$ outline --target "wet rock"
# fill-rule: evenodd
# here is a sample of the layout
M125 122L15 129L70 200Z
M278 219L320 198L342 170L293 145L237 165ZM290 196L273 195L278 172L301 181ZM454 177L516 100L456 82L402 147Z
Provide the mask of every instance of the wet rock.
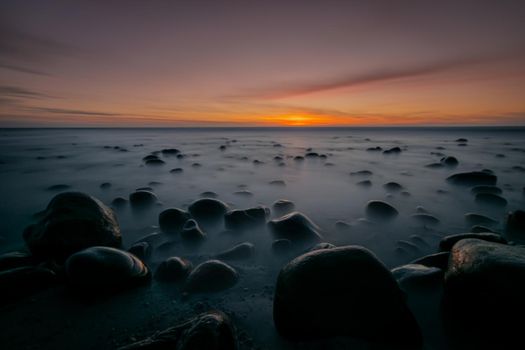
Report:
M391 273L377 258L374 254L364 248L355 245L335 248L318 250L301 255L283 267L278 278L274 296L273 315L275 326L281 336L304 340L316 337L351 336L403 347L404 349L419 348L422 342L419 328L413 316L405 303L403 295Z
M236 284L239 278L239 276L236 270L224 262L217 260L209 260L199 265L191 272L186 281L185 290L191 293L198 293L215 292L230 288Z
M181 168L174 168L170 170L170 173L174 174L178 174L183 172L183 169Z
M365 180L361 181L355 184L357 185L357 186L365 188L368 188L372 186L372 182L369 180Z
M180 233L182 239L188 243L200 243L206 239L206 235L199 226L197 222L192 219L188 219L184 225Z
M48 192L49 191L64 191L69 189L70 187L69 185L63 184L58 184L47 187Z
M108 247L91 247L71 255L66 262L65 267L66 275L69 283L81 292L98 292L103 293L119 289L143 284L150 280L150 272L146 265L139 259L133 255L124 251Z
M475 233L481 233L485 232L496 233L495 231L487 227L480 225L475 225L471 227L470 232Z
M507 217L506 226L506 230L507 234L520 239L525 239L525 211L521 210L517 210L514 212L510 212Z
M322 239L320 228L311 221L308 217L301 213L297 212L293 212L280 218L269 221L268 226L276 239L288 239L294 243L301 243L316 242Z
M111 203L111 206L114 208L118 209L122 208L128 204L128 200L122 197L118 197L114 199L113 199Z
M183 210L176 208L170 208L165 210L160 213L158 218L159 226L162 232L167 233L179 233L182 229L184 225L191 217L189 213Z
M441 158L440 163L448 167L454 167L458 166L459 162L458 161L455 157L451 156L449 156Z
M443 238L440 242L439 246L441 251L450 251L455 244L461 240L474 238L475 239L482 240L490 242L502 243L503 244L507 243L506 239L498 234L487 232L480 233L465 233L450 235Z
M220 221L229 208L226 204L219 200L210 198L205 198L194 201L188 208L188 210L193 217L198 221Z
M201 198L218 198L218 194L214 192L210 191L204 191L206 192L202 192L200 195Z
M305 158L315 158L319 157L319 154L315 152L308 152L305 154Z
M62 261L75 252L91 246L101 246L120 247L122 239L119 226L113 211L97 199L86 194L78 192L65 192L56 196L50 201L41 218L37 223L29 226L25 230L23 236L26 243L32 254L37 257L56 259Z
M148 166L160 166L165 164L165 162L163 160L159 159L148 159L150 160L146 160L145 163Z
M138 258L143 261L145 261L149 260L152 254L153 247L148 243L146 242L138 242L134 244L128 249L128 252L134 255Z
M425 256L415 260L410 263L412 264L416 264L423 265L429 267L435 267L444 270L446 270L448 265L448 261L450 253L447 251L445 252L441 252Z
M28 266L19 267L0 271L0 305L6 304L12 301L15 301L45 289L57 283L59 279L53 270L42 267Z
M272 208L274 212L277 216L281 216L289 213L294 211L295 209L295 205L292 201L284 199L279 199L272 204Z
M290 252L292 248L292 242L288 239L278 239L272 242L272 250L274 254L278 255L282 255L286 254Z
M490 193L479 193L475 195L475 200L477 203L498 207L506 207L508 203L506 199L498 195Z
M181 324L156 333L145 339L120 348L118 350L162 350L166 349L179 350L238 350L238 343L236 337L235 330L231 321L226 315L218 311L211 311L206 313L199 315Z
M438 225L440 221L439 219L434 216L430 214L421 213L417 213L417 214L410 215L412 219L424 225Z
M161 150L162 155L167 156L175 156L179 154L180 152L181 151L175 148L167 148L169 149L165 149Z
M193 268L192 263L188 260L183 258L177 257L170 257L165 260L159 264L155 273L155 278L161 281L170 282L180 282L186 279L189 274Z
M416 209L416 213L423 213L425 214L429 212L422 206L417 206Z
M0 271L33 265L35 261L31 254L29 252L21 251L13 251L11 252L7 252L0 255Z
M243 242L231 248L216 255L216 258L220 260L245 260L253 258L255 253L255 246L251 243L247 242Z
M260 206L255 208L231 210L224 215L224 221L226 229L237 230L243 230L252 229L264 225L270 213L269 209L265 207Z
M420 264L408 264L393 269L391 270L392 274L399 284L403 289L420 288L431 288L433 289L442 284L444 274L442 269L434 267L430 267Z
M394 218L398 215L398 211L391 205L383 201L377 200L372 200L367 203L366 208L366 215L369 219L373 220L386 221L390 220Z
M152 206L158 202L158 198L153 192L145 190L139 190L134 192L129 195L129 200L130 204L133 209L143 209Z
M484 193L489 193L498 195L502 193L502 191L499 187L495 186L490 186L482 185L480 186L476 186L471 189L471 193L473 194Z
M458 173L452 175L447 178L447 181L452 184L459 185L470 186L485 185L492 186L496 184L497 180L497 176L486 172L480 171L475 171L473 172Z
M472 225L476 225L480 224L485 225L493 225L498 223L498 221L485 215L473 213L468 213L464 215L464 217L468 224Z
M296 156L292 159L294 159L294 161L300 162L304 161L304 157L302 156Z
M384 188L388 191L393 192L397 192L402 190L403 188L404 187L395 182L389 182L385 184L384 183L383 188Z
M400 154L402 150L401 149L401 148L396 146L396 147L391 148L387 150L385 150L384 149L383 154Z

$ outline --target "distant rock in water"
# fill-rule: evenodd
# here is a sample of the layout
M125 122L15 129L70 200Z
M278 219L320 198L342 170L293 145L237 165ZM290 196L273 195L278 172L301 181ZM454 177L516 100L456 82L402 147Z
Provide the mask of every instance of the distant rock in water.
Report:
M464 239L475 239L505 244L507 243L506 239L498 234L487 232L480 233L464 233L446 236L440 242L439 246L441 251L450 251L455 244L460 241Z
M292 242L288 239L277 239L272 242L272 250L274 254L278 255L282 255L286 254L290 252L292 248Z
M98 186L102 189L108 189L112 186L111 183L107 182L105 182L99 185L101 186Z
M391 205L383 201L377 200L372 200L367 203L366 208L366 215L369 219L373 220L377 220L381 221L390 220L394 218L398 215L398 211Z
M475 225L471 227L470 232L475 233L481 233L485 232L496 233L495 231L487 227L480 225Z
M295 205L292 201L284 199L279 199L272 204L272 208L274 212L277 216L281 216L289 213L294 211L295 209Z
M183 172L183 169L181 168L175 168L173 169L172 170L171 168L170 173L174 174L178 174Z
M236 284L239 278L237 271L226 263L218 260L209 260L199 265L191 272L186 281L185 290L191 293L200 293L215 292L230 288Z
M486 186L482 185L480 186L476 186L470 189L472 194L485 193L489 193L498 195L502 193L502 191L499 187L495 186Z
M281 180L272 180L274 181L270 181L269 184L275 186L286 186L286 185L285 181Z
M111 206L118 209L119 208L121 208L127 205L128 204L128 200L122 197L118 197L114 199L113 199L111 203Z
M454 167L458 166L459 162L455 157L451 156L449 156L441 158L440 163L448 167Z
M218 198L218 194L214 192L210 191L204 191L206 192L202 192L199 196L202 198Z
M55 196L49 203L40 220L35 224L28 226L25 230L23 235L26 243L32 254L38 257L55 259L61 261L77 251L93 246L101 246L120 247L122 240L119 225L113 211L97 199L86 194L78 192L65 192Z
M235 195L241 197L247 197L245 198L253 197L253 193L251 191L245 190L241 190L233 193Z
M383 154L400 154L402 152L401 148L396 146L396 147L391 148L387 150L385 150L384 149Z
M162 331L154 333L153 335L143 340L119 348L118 350L162 350L166 349L181 350L238 350L238 345L235 330L231 321L226 315L218 311L210 311L199 315L178 325L174 326Z
M487 172L481 171L475 171L473 172L458 173L448 177L447 180L450 183L457 185L471 186L484 185L494 186L497 182L497 176L494 175Z
M145 164L149 166L160 166L165 164L165 162L163 160L159 159L150 159L145 161Z
M280 218L272 220L268 223L268 227L275 237L277 239L288 239L294 243L318 242L322 239L320 228L311 221L308 217L301 213L297 212L293 212Z
M68 282L81 292L92 293L102 293L128 287L135 286L148 282L150 278L150 273L147 267L143 262L133 255L124 251L108 247L91 247L71 255L66 262L65 269Z
M152 254L153 250L152 246L147 242L137 242L132 245L128 250L128 252L132 254L138 258L143 261L145 261L149 260Z
M357 186L365 188L368 188L372 186L372 182L369 180L365 180L361 181L355 184L357 185Z
M463 143L468 142L468 139L464 138L459 138L454 141L457 142Z
M508 214L506 224L506 230L507 234L521 241L525 240L525 211L521 210L517 210Z
M422 344L422 338L418 325L406 304L401 290L390 272L374 254L364 248L356 246L347 246L328 249L316 250L297 257L281 269L276 285L273 308L274 325L281 336L302 340L321 337L347 336L362 338L408 349L418 349Z
M477 193L475 196L475 201L480 204L489 205L497 207L506 207L508 203L506 199L496 194L488 193Z
M215 257L220 260L245 260L250 259L254 257L255 247L252 243L246 242L237 245L229 249L217 254Z
M246 230L255 228L264 225L270 213L268 208L261 206L247 209L240 209L232 210L228 212L224 215L224 221L226 229L237 230Z
M133 209L141 209L149 207L157 203L158 202L158 198L153 192L145 190L139 190L134 192L129 195L129 201Z
M464 215L464 217L468 224L473 225L494 225L498 223L498 221L485 215L473 213L468 213Z
M378 146L374 147L370 147L366 149L366 151L373 152L383 151L382 150L382 148Z
M64 191L69 189L70 187L69 185L63 184L56 184L58 185L54 185L47 187L48 192L49 191Z
M204 198L194 201L188 208L188 210L193 217L198 221L217 221L222 219L224 215L229 209L229 208L226 204L219 200L210 198Z
M192 263L188 260L178 257L171 257L161 262L158 267L155 274L155 278L161 281L170 282L179 282L185 280L191 271L193 267Z
M201 229L196 221L192 219L188 219L184 225L180 233L182 239L188 243L200 243L206 239L207 235Z
M371 171L367 170L359 170L361 171L351 172L350 175L353 176L371 176L373 173Z
M162 155L167 156L178 155L180 152L181 151L175 148L168 148L170 149L165 149L161 150Z
M159 226L162 232L169 233L179 233L182 229L184 225L191 217L189 213L183 210L176 208L170 208L165 210L160 213L158 218Z
M400 191L404 188L399 183L393 182L389 182L385 184L384 183L383 188L385 188L387 191L396 192Z

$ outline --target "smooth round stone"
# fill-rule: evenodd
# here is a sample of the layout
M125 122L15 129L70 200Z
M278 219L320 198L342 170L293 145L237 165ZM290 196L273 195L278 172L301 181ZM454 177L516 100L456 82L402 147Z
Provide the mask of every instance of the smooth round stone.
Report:
M388 191L395 192L401 191L403 188L404 187L395 182L389 182L385 184L384 183L383 188L384 188Z
M283 267L279 274L275 290L273 309L274 322L277 330L281 336L298 340L305 340L320 337L346 336L362 338L408 349L418 348L423 344L419 328L406 303L403 294L391 273L374 254L362 247L354 246L346 246L329 249L316 250L299 256Z
M417 213L417 214L410 215L412 219L424 225L438 225L440 221L439 219L434 216L430 214L421 213Z
M455 244L460 241L464 239L474 238L475 239L506 244L507 240L498 234L487 232L483 232L481 233L464 233L446 236L440 242L439 246L441 251L450 251Z
M285 181L281 180L273 180L269 182L270 185L275 186L279 186L283 187L287 185L286 184Z
M383 221L390 220L394 218L398 215L398 211L391 205L383 201L377 200L372 200L367 203L366 208L366 215L369 219Z
M289 239L292 243L307 242L319 242L322 238L321 231L319 227L315 224L304 214L297 212L293 212L280 218L269 221L268 226L276 239Z
M279 199L272 204L272 208L274 212L277 216L281 216L289 213L294 211L295 209L295 205L292 201L284 199Z
M161 150L162 155L167 156L174 155L178 155L180 152L181 151L175 148L167 148L169 149L165 149Z
M498 195L502 193L502 191L499 187L495 186L487 186L481 185L483 186L475 186L471 189L471 193L473 194L484 193L489 193Z
M278 239L274 241L273 241L271 246L273 253L277 255L281 255L286 254L290 252L292 248L292 242L288 239Z
M506 207L508 203L506 199L498 195L490 193L479 193L475 195L475 200L477 203L498 207Z
M181 231L184 225L191 217L189 213L183 210L176 208L170 208L165 210L160 213L158 218L159 226L162 232L167 233L177 233Z
M234 268L223 262L218 260L209 260L199 265L191 272L186 281L185 290L191 293L199 293L216 292L230 288L236 284L239 278L237 271Z
M247 260L253 258L255 253L255 247L252 243L248 242L243 242L229 249L217 254L215 257L220 260Z
M482 185L487 185L491 186L496 185L497 180L497 176L487 172L481 171L475 171L473 172L458 173L450 176L447 179L448 182L457 185L471 186Z
M170 170L170 173L175 174L182 173L183 171L183 169L181 168L174 168Z
M178 257L170 257L165 260L159 264L156 271L155 276L158 280L169 282L179 282L185 280L191 271L193 267L192 263L188 260Z
M157 197L153 192L145 190L137 190L139 191L134 192L129 195L129 200L132 207L132 208L137 209L146 208L158 202L158 198Z
M443 157L440 161L440 163L448 167L454 167L458 166L459 162L458 161L455 157L451 156L446 156L448 157Z
M128 252L134 255L138 258L143 261L149 260L152 254L153 249L151 245L147 242L138 242L134 244L128 249Z
M113 199L111 203L111 207L119 209L122 208L128 204L128 200L122 197L118 197L114 199Z
M270 213L269 209L265 207L260 206L256 207L247 209L240 209L232 210L228 212L224 215L224 221L226 229L237 230L246 230L256 228L264 225Z
M444 274L442 269L434 267L430 267L420 264L408 264L393 269L391 270L392 274L402 288L435 288L442 284Z
M142 284L148 281L150 277L149 269L143 262L132 254L118 249L107 247L91 247L70 256L66 262L65 267L66 275L69 283L81 291L92 292L103 292Z
M159 159L148 159L150 160L146 160L145 163L148 166L161 166L165 164L165 162L163 160Z
M120 247L122 240L119 225L113 211L97 199L86 194L78 192L65 192L54 197L50 202L37 223L26 228L23 235L25 241L29 249L34 256L38 257L55 259L60 262L64 260L71 254L91 246L101 246Z
M193 217L198 221L217 221L222 219L224 215L230 208L223 202L219 200L211 198L204 198L194 201L188 208L188 210Z
M207 235L201 229L196 221L192 219L188 219L184 225L180 233L182 239L188 243L201 243L206 239Z
M402 152L401 148L396 146L396 147L391 148L387 150L385 150L384 149L383 154L398 154Z

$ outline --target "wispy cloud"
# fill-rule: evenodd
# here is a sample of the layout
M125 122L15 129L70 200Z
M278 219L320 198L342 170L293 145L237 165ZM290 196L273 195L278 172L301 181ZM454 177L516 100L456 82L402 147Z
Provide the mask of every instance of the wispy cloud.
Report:
M41 98L50 97L46 95L35 91L23 88L14 86L0 86L0 97L9 98L30 98L32 99L37 98Z
M118 116L122 114L116 113L103 112L83 110L71 109L54 108L40 107L30 107L26 108L34 111L56 114L67 115L74 115L97 116Z

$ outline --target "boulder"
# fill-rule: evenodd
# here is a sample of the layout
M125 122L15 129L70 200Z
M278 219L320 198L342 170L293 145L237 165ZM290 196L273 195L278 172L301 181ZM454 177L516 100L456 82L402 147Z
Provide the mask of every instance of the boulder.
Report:
M366 208L366 215L369 219L373 220L382 221L386 221L390 220L394 218L398 215L398 211L391 205L383 201L377 200L372 200L367 203Z
M315 224L304 214L297 212L293 212L280 218L272 220L268 223L268 227L275 237L277 239L288 239L293 243L298 243L319 242L322 238L321 231L319 227Z
M224 224L227 229L236 230L241 230L239 231L247 230L262 226L266 223L266 219L267 219L270 213L269 209L265 207L260 206L256 207L247 209L240 209L232 210L228 212L224 215Z
M245 260L250 259L254 257L255 250L255 246L251 243L247 242L243 242L229 249L217 254L215 257L220 260Z
M225 203L219 200L211 198L204 198L194 201L188 208L190 213L197 221L210 222L220 221L229 208Z
M183 210L176 208L170 208L165 210L160 213L158 218L159 226L162 232L167 233L179 233L182 229L184 225L191 217L189 213Z
M459 163L457 159L455 157L451 156L449 156L441 158L440 163L448 167L456 167Z
M497 182L497 176L487 172L481 171L474 171L472 172L459 173L451 175L446 179L450 184L469 186L484 185L494 186Z
M237 283L239 276L237 272L234 268L223 262L218 260L209 260L202 263L195 268L189 275L186 281L185 288L186 291L192 293L200 293L215 292L230 288Z
M485 193L489 193L498 195L502 193L502 191L499 187L495 186L490 186L482 185L480 186L475 186L471 188L471 192L472 194Z
M141 209L149 207L154 204L158 203L158 198L153 192L146 190L139 190L134 192L129 195L129 201L133 209Z
M179 282L185 280L193 268L192 263L188 260L178 257L170 257L165 260L158 265L155 275L155 278L161 281L170 282Z
M443 238L440 242L439 246L441 251L450 251L455 244L461 240L465 239L474 238L480 240L505 244L507 243L506 239L499 235L499 234L487 232L482 232L480 233L465 233L450 235Z

